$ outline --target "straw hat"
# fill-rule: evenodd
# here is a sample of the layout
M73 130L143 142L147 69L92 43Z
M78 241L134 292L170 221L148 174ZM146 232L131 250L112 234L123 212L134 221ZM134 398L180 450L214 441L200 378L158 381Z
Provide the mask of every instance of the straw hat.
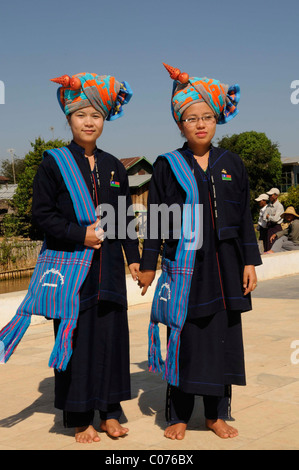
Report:
M283 217L286 214L290 214L296 216L294 217L299 218L299 216L296 212L293 206L289 206L282 215Z

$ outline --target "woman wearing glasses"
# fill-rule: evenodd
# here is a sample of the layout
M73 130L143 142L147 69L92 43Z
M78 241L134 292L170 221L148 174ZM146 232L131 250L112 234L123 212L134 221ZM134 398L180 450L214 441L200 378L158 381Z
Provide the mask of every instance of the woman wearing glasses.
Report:
M241 319L241 312L251 310L250 292L257 286L255 267L261 263L249 207L249 187L245 167L238 155L212 145L217 125L226 123L236 115L239 98L239 85L229 88L216 80L192 77L164 64L174 81L172 96L172 114L186 141L182 148L159 157L155 163L148 201L148 235L145 241L139 277L139 285L144 295L154 278L160 248L164 239L162 274L158 281L154 297L149 332L149 355L150 371L163 371L168 384L167 391L166 415L168 426L165 431L165 437L172 439L183 439L193 410L195 395L203 396L206 426L222 438L236 437L239 432L225 421L230 419L231 384L245 385L245 374ZM164 203L168 206L179 205L183 219L187 220L187 203L191 208L191 217L189 221L196 235L200 231L200 238L195 249L191 249L183 229L178 231L178 220L169 216L169 232L166 237L162 228L162 217L158 223L158 238L151 237L153 220L152 216L153 208ZM158 327L160 321L168 326L167 356L165 364L161 357ZM201 212L202 222L196 227L197 210Z

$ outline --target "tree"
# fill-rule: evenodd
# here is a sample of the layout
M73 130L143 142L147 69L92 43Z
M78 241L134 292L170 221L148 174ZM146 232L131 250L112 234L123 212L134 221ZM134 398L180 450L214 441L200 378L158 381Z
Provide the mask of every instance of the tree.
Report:
M260 194L268 191L273 187L279 187L281 179L282 169L281 155L278 149L278 145L267 138L266 134L252 131L239 134L235 134L231 136L225 136L218 141L218 146L238 154L242 158L249 176L250 188L250 204L253 217L255 221L260 208L254 199Z
M293 186L289 188L288 187L288 192L280 198L281 201L284 206L285 209L290 206L293 206L298 214L299 214L299 186Z
M62 147L68 144L68 143L58 139L52 140L46 142L41 138L39 137L31 144L32 150L27 153L24 158L25 167L23 173L20 178L17 189L12 202L17 217L19 221L19 225L17 229L17 235L28 237L34 239L39 237L38 233L32 225L32 207L33 185L33 181L37 171L38 167L42 161L44 151L49 149Z
M1 175L9 179L10 184L14 183L14 181L12 163L9 159L7 159L2 162L1 167ZM14 168L16 183L18 183L23 172L25 168L25 164L24 159L19 158L15 158L17 159L14 159Z

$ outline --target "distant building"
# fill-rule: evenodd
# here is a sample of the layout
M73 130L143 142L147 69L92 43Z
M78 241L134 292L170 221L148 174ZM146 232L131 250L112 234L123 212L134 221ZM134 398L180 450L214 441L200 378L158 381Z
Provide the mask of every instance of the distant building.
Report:
M9 179L5 177L0 175L0 184L8 184Z
M124 158L120 160L126 169L128 176L130 189L132 200L133 205L137 207L139 204L139 210L136 212L140 212L140 205L143 205L146 209L147 205L147 200L148 196L149 184L153 171L153 165L144 157L133 157L131 158Z
M289 187L299 185L299 157L290 158L288 157L283 157L281 158L283 167L282 168L282 176L280 190L283 193L287 192Z
M1 176L0 177L0 225L2 221L5 214L13 212L11 208L10 202L12 199L16 191L17 187L17 185L11 184L7 184L8 179Z
M0 188L0 201L11 201L16 191L18 185L16 184L7 184L5 185L1 185Z
M120 160L126 169L128 176L130 191L135 215L138 219L137 230L139 238L144 238L145 234L144 232L147 210L147 205L149 186L153 171L153 165L144 157L133 157L131 158L125 158Z

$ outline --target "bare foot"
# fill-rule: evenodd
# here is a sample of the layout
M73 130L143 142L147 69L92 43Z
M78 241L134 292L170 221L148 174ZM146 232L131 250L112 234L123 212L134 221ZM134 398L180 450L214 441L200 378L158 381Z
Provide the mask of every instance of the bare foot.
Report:
M238 436L238 432L237 429L233 428L234 427L228 425L224 420L220 419L214 420L206 419L206 424L207 428L212 430L218 436L224 439L236 437Z
M165 429L164 436L170 439L175 440L175 439L180 440L184 439L185 435L185 432L187 428L187 424L183 423L177 423L170 426Z
M98 434L92 425L88 426L82 427L77 427L75 431L75 436L76 442L82 443L86 443L99 442L100 438Z
M123 436L128 433L129 429L121 426L117 419L107 419L109 420L104 420L102 421L100 426L101 430L105 432L112 437L119 437Z

